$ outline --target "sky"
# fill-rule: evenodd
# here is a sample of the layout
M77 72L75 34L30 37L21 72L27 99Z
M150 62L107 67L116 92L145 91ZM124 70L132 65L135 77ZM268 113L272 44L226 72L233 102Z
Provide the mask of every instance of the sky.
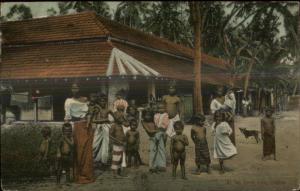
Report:
M54 8L59 13L58 2L4 2L6 3L1 3L1 16L7 14L12 6L16 4L23 4L31 8L31 12L32 12L34 18L48 17L47 16L47 10L51 8ZM121 1L106 1L110 7L111 13L115 13L113 12L115 11L117 6ZM279 25L279 32L278 37L284 36L285 34L285 30L282 24L280 27ZM280 18L280 22L283 23L283 18ZM295 10L292 11L297 11L297 6Z

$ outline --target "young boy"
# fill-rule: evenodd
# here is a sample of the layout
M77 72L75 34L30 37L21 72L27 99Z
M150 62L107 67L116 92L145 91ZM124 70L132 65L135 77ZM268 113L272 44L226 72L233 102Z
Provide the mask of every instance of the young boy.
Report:
M112 161L112 165L111 167L113 171L114 175L114 176L119 175L119 176L123 176L121 173L121 167L123 159L125 149L124 148L126 144L126 139L122 124L125 120L123 112L117 111L115 112L114 113L114 118L115 122L112 126L110 130L110 137L113 143Z
M65 123L62 128L63 136L64 137L60 140L57 152L58 169L57 170L57 184L60 184L61 174L62 174L62 170L65 170L66 172L66 181L69 182L71 181L70 175L71 173L69 172L73 171L73 167L74 149L74 141L72 135L72 127L70 123Z
M128 103L123 97L125 96L123 94L124 90L119 90L121 91L117 92L116 97L116 99L113 103L113 111L116 111L118 106L122 105L123 107L124 105L124 112L126 112L127 111Z
M230 159L231 158L237 154L237 152L236 148L231 141L229 136L232 134L232 130L228 123L225 120L225 114L219 110L217 110L214 114L214 121L215 121L212 125L213 132L214 136L214 158L219 159L220 170L220 174L221 174L225 173L224 164L224 160Z
M41 144L40 143L39 156L39 160L41 165L47 170L47 174L51 173L50 174L50 175L54 174L54 173L56 169L56 156L57 148L54 142L51 138L51 128L47 126L45 128L44 126L41 132L43 137L43 140Z
M210 164L211 162L210 155L208 147L208 145L206 137L206 128L204 127L205 117L205 116L201 114L197 114L194 118L195 125L192 127L191 132L191 137L195 145L195 160L197 167L197 174L199 174L201 173L200 169L200 165L206 165L207 169L207 173L210 173Z
M275 143L275 125L274 120L272 116L273 111L271 108L267 108L265 111L265 116L261 121L261 132L263 143L263 160L269 159L269 158L273 157L274 160L276 160Z
M182 179L187 179L185 173L185 160L186 156L185 147L189 145L188 139L186 135L182 134L184 128L184 124L180 121L176 121L174 124L174 129L176 133L171 139L170 151L171 155L172 162L173 166L172 173L173 177L176 178L176 172L178 164L180 161L181 171L181 175Z
M134 163L135 167L138 167L138 161L140 138L139 132L135 129L137 129L137 121L133 119L130 122L130 129L126 134L126 143L127 148L126 149L126 153L128 160L128 166L129 168L132 164L131 162L133 157L133 165Z

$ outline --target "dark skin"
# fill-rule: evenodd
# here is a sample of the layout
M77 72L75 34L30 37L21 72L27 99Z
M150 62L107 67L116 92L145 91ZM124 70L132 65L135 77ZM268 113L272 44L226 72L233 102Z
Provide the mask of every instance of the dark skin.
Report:
M172 160L173 168L172 172L174 179L176 176L176 172L179 161L180 162L182 177L182 179L187 179L185 173L185 161L186 157L185 146L189 146L187 145L189 144L187 136L182 134L183 130L183 124L176 124L175 122L174 126L175 132L176 130L176 135L172 137L171 141L170 150Z
M63 128L63 140L62 140L58 149L57 156L58 165L57 174L57 182L59 185L62 173L62 169L66 171L66 178L67 182L70 182L70 172L72 168L73 170L72 160L73 162L73 155L74 141L72 135L72 127L70 126Z
M110 113L113 117L113 112L107 109L106 104L107 106L107 103L105 99L103 98L102 97L99 101L99 105L100 109L99 112L95 116L93 120L93 123L97 124L108 123L110 122L108 118L108 117Z
M140 141L140 137L139 132L135 129L137 129L137 123L138 122L134 121L130 123L130 129L126 134L127 149L128 165L131 166L132 159L133 157L133 163L136 167L138 165L137 161L137 155L139 148Z
M206 137L206 128L204 126L204 122L203 118L202 120L200 119L196 119L195 122L195 126L192 127L191 132L191 138L196 145L197 141L197 140L202 139ZM197 164L197 171L200 175L200 164ZM207 172L210 173L210 168L208 163L207 166Z
M264 140L264 136L270 136L275 137L275 123L273 118L272 117L272 112L271 110L267 110L266 112L266 116L261 120L261 130L262 140ZM276 154L274 154L273 159L276 160ZM262 159L265 160L265 157Z
M177 114L181 114L180 108L181 106L181 102L180 98L176 95L176 89L174 87L170 87L169 90L169 95L163 97L163 101L166 105L166 109L170 119L174 118Z
M117 144L121 145L125 145L126 141L124 132L123 131L122 125L125 121L125 117L124 108L125 110L124 106L121 106L121 105L117 107L117 111L113 113L113 115L115 122L112 126L110 130L110 136L113 141Z
M153 137L158 131L155 125L152 120L152 117L150 113L146 113L143 122L142 120L142 125L149 137Z

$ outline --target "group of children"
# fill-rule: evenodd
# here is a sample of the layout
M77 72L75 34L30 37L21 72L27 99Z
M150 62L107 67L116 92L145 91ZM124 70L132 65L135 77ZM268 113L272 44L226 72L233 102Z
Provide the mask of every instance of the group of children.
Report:
M139 125L137 108L133 106L128 106L127 102L121 98L116 100L119 102L114 104L115 110L114 112L107 110L105 99L100 98L100 101L91 99L89 110L89 114L87 118L89 129L93 123L98 124L111 124L107 129L107 137L112 148L109 153L111 158L111 167L114 175L125 176L123 168L133 166L137 167L143 163L139 153L140 135L137 129ZM166 132L169 127L169 117L164 103L160 103L156 111L145 110L141 123L149 137L149 146L150 150L149 157L149 167L151 172L166 172L166 144L169 137L170 141L170 151L172 166L172 175L175 179L178 164L180 164L181 170L181 178L186 179L185 167L186 153L185 147L189 145L188 137L183 134L184 126L183 122L179 120L174 123L173 127L176 134L172 136L168 136ZM51 133L50 128L46 128L42 131L44 138L40 150L42 161L52 161L51 164L55 161L56 167L57 183L60 183L61 176L63 169L66 173L67 181L71 179L74 149L74 142L72 136L72 127L70 123L65 123L62 128L62 138L56 148L49 148L51 140L50 137ZM220 168L220 173L224 173L224 160L229 159L237 154L236 148L229 138L232 130L225 120L224 112L217 110L214 114L214 122L212 125L212 129L214 137L214 146L213 157L219 160ZM201 114L194 115L194 123L190 134L195 146L195 160L197 168L196 174L200 174L202 165L206 167L206 172L210 174L210 167L211 159L206 136L205 117ZM268 109L267 116L262 121L262 135L264 142L264 155L276 153L275 152L274 122ZM113 116L113 123L108 119L108 115ZM55 159L51 158L52 154L49 152L55 152Z

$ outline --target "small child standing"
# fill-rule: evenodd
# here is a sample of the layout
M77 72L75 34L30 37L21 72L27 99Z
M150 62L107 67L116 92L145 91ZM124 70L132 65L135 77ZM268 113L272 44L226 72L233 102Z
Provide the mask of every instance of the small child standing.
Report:
M126 139L122 124L125 120L124 116L122 113L116 112L114 114L114 118L115 122L112 126L110 130L110 137L113 143L112 160L112 165L111 167L115 177L118 173L119 176L122 176L121 171L122 163L124 155L125 150L124 148L126 144Z
M273 110L271 108L267 108L265 111L265 116L261 121L261 132L263 143L263 160L265 160L273 156L273 159L276 160L275 143L275 124L272 115Z
M63 136L63 137L60 142L59 145L57 152L57 159L58 163L57 174L57 184L61 183L60 182L62 171L63 170L67 171L66 172L66 181L69 182L71 181L71 173L69 173L73 171L74 145L74 141L72 135L72 127L70 123L65 123L62 128Z
M173 126L176 133L171 139L170 150L173 167L172 172L173 177L176 178L176 173L178 164L180 161L181 171L181 175L182 179L187 179L185 173L185 162L186 156L185 147L189 145L188 139L186 135L182 134L184 129L184 124L180 121L176 121Z
M205 116L201 114L196 114L198 115L194 116L195 124L192 128L191 131L191 137L195 145L195 160L197 167L197 174L199 174L201 173L200 169L200 165L206 165L207 171L207 173L210 173L210 162L211 164L210 154L206 137L206 128L204 127L205 117Z
M127 148L126 149L126 153L128 160L128 166L129 168L132 164L132 157L133 159L133 165L134 163L135 167L138 167L138 159L139 151L140 137L139 132L135 129L137 129L137 121L133 119L130 122L130 129L126 134L126 139L127 145L126 143Z
M236 147L234 146L229 137L232 132L232 130L229 125L225 120L225 118L224 113L219 110L217 110L214 115L214 121L215 121L212 126L213 131L214 135L214 158L219 159L220 168L220 172L221 174L225 173L224 166L224 160L229 159L236 155L237 153Z
M51 138L51 128L48 126L45 127L44 126L41 132L41 133L43 137L43 140L41 144L40 143L39 154L39 160L42 167L46 169L48 174L52 175L55 174L56 168L56 159L57 147L55 143Z

